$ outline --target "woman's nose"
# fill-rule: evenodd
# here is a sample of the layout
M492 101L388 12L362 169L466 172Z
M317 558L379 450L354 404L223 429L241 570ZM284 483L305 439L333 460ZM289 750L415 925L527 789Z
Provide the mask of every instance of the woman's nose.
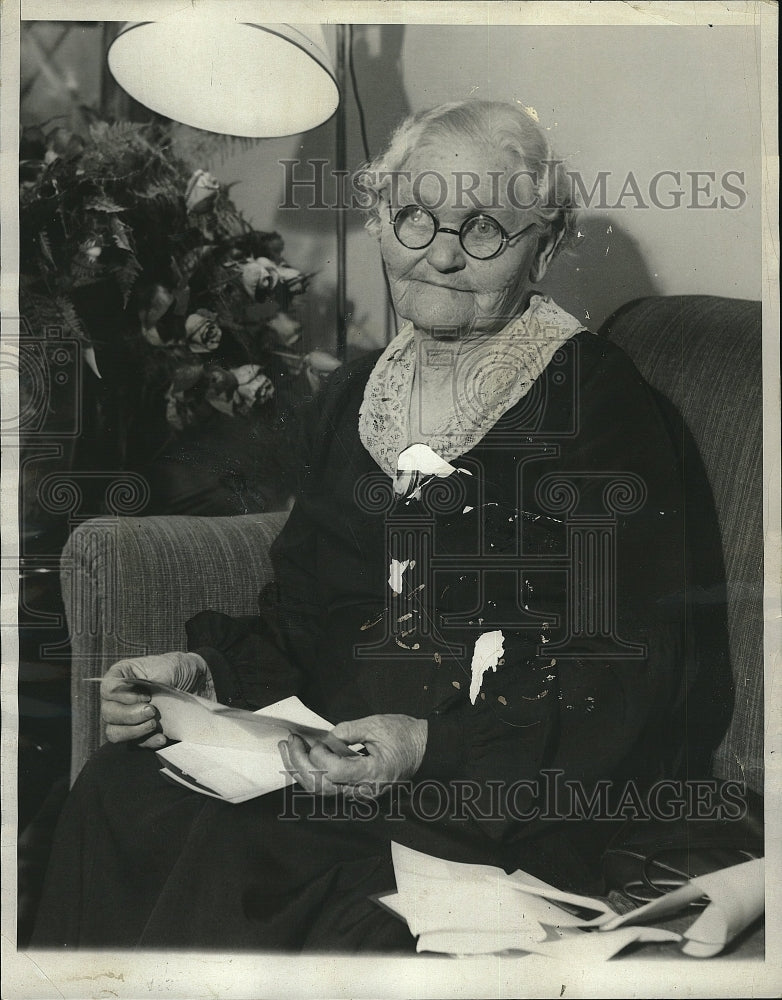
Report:
M447 273L463 269L466 264L466 259L457 234L442 231L438 231L433 241L427 249L426 257L431 266L443 273Z

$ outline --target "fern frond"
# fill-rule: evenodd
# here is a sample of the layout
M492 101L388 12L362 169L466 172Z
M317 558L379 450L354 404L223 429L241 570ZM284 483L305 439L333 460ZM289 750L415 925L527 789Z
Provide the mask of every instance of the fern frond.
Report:
M114 270L114 276L119 286L123 296L123 309L127 308L127 305L136 282L143 269L135 255L131 253L126 255L126 259L121 266Z
M62 325L61 310L56 302L51 296L43 294L35 290L20 275L20 312L25 325L34 336L44 336L44 331L48 328Z
M104 275L103 269L84 263L77 257L71 262L70 273L73 287L81 287L95 283L100 280Z
M91 339L76 311L75 307L71 300L64 295L60 295L55 299L60 311L60 317L66 330L82 342L91 343Z
M47 230L43 229L38 233L38 240L43 254L47 262L51 264L52 268L56 269L56 265L52 251L51 242Z
M116 246L125 251L132 253L133 249L130 239L133 231L131 227L121 222L116 216L112 216L110 220L112 235L112 239Z

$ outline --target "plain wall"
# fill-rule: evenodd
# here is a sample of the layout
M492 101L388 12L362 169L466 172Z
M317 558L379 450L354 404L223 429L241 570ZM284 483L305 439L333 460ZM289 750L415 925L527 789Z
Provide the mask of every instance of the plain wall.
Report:
M558 260L543 285L560 303L594 329L616 308L636 295L694 293L756 299L761 297L760 201L761 153L758 58L755 31L741 27L447 26L358 25L353 28L354 61L371 154L378 152L392 128L405 114L445 101L472 97L518 101L536 111L558 154L585 179L589 190L600 171L607 171L608 204L615 204L631 171L649 208L640 208L634 195L625 196L622 207L588 210L582 215L578 249ZM279 209L283 188L281 159L318 157L334 163L334 119L306 135L259 142L255 147L211 165L222 181L238 181L231 194L258 228L277 228L284 235L290 263L318 273L302 307L307 343L332 348L335 340L334 293L336 274L335 212ZM364 231L361 212L349 212L347 284L353 350L382 345L391 331L377 246ZM664 169L679 172L688 187L687 171L714 171L717 183L696 199L704 204L723 194L730 205L740 200L720 184L726 171L743 171L745 200L741 208L694 208L688 193L678 209L653 207L647 193L653 176ZM349 168L356 168L364 159L354 98L350 90L346 96ZM658 191L666 199L674 181L664 178Z

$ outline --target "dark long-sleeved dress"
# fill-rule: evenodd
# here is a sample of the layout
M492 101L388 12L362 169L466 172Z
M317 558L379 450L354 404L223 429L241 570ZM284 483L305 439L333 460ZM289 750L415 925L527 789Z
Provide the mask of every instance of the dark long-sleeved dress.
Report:
M682 461L680 433L624 353L601 338L583 331L563 346L532 388L472 450L452 462L459 472L427 482L413 496L399 496L358 438L358 414L373 356L335 374L309 426L302 486L287 524L272 550L276 584L262 595L259 617L249 622L206 611L188 623L189 645L208 661L220 701L253 709L293 693L333 723L379 713L400 713L429 720L424 760L412 783L369 801L318 800L295 787L235 806L208 799L162 780L154 754L127 745L103 747L85 768L65 805L33 941L34 946L409 950L415 945L405 926L368 898L394 886L389 844L393 839L441 856L526 869L564 888L600 892L599 854L620 820L643 809L644 791L660 776L702 777L731 709L718 543L708 491L697 469ZM503 654L496 668L474 677L471 660L479 635L501 631ZM407 562L399 595L388 585L391 559Z

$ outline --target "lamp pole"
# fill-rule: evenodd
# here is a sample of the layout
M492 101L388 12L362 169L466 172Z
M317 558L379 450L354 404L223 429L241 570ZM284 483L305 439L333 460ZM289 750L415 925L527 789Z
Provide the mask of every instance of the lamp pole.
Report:
M347 344L346 247L346 207L343 203L342 192L338 191L336 213L337 270L336 279L336 353L340 360L345 361ZM337 64L336 69L339 92L339 101L336 112L335 160L337 184L341 185L347 166L346 98L347 93L348 35L347 26L343 24L336 24L337 50Z

